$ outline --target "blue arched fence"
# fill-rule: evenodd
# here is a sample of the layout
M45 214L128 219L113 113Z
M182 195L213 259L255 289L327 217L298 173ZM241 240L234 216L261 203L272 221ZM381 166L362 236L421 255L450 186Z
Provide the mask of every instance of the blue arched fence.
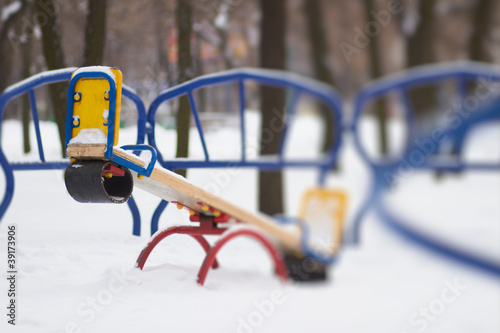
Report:
M170 143L159 143L155 137L156 119L157 111L161 104L185 95L188 97L204 153L204 160L165 160L158 151L158 161L163 167L171 170L175 169L232 167L255 168L262 170L280 170L286 168L310 168L319 170L318 184L323 185L327 174L336 163L342 135L342 100L339 94L330 86L286 72L281 71L258 69L237 69L203 76L171 88L161 93L152 103L148 111L148 143L157 149L162 145ZM245 82L253 82L260 85L282 88L289 93L289 101L286 107L285 113L290 121L285 122L279 151L276 159L248 160L246 155L245 128L246 91ZM241 156L237 159L220 161L214 161L210 157L193 92L206 87L231 83L237 83L239 93L239 107ZM334 134L330 149L322 159L309 161L305 160L289 159L284 156L284 148L289 137L288 131L293 122L293 116L296 111L298 100L305 95L309 96L326 105L332 114L332 121ZM154 234L158 229L158 223L162 212L167 206L168 202L162 201L154 213L151 225L151 230Z
M467 266L493 275L500 279L500 262L496 262L491 258L465 250L459 246L425 231L415 223L409 223L410 218L397 215L387 199L387 191L390 187L385 176L387 173L398 174L399 163L395 162L376 168L374 175L373 191L369 194L369 200L380 221L392 231L406 240L421 247L426 250ZM442 134L451 138L463 139L477 126L485 123L500 122L500 97L493 102L488 103L455 128L447 127ZM457 170L481 172L500 172L500 161L493 163L486 163L471 165L459 161L448 168L439 167L439 170L448 170L453 171ZM408 159L411 154L417 150L427 163L431 163L431 153L423 151L416 144L410 144L401 157ZM428 165L422 164L422 169L418 165L414 166L415 170L427 169ZM432 136L423 136L423 140L430 140Z
M362 144L360 126L364 108L369 102L393 92L397 94L403 106L402 111L408 132L403 153L412 147L415 140L422 137L424 133L419 133L417 127L408 91L413 88L452 81L456 83L458 99L462 108L468 97L467 90L470 83L479 79L486 80L491 83L500 82L500 68L495 66L470 62L457 63L422 66L370 82L358 93L354 101L354 112L353 121L348 129L353 133L355 147L359 154L371 171L373 182L361 207L355 217L348 235L349 241L357 244L360 240L360 233L363 221L373 202L373 193L375 189L377 175L386 170L387 165L394 163L395 158L385 158L375 159L369 156ZM432 170L444 172L454 172L464 170L497 170L497 166L482 163L466 164L460 161L461 147L464 141L462 137L457 137L453 140L459 145L459 159L445 163L430 158L418 165L417 169L424 170Z

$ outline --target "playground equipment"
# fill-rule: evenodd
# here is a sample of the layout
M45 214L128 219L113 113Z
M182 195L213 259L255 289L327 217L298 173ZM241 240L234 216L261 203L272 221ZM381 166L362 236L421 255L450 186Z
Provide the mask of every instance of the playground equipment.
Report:
M456 64L423 66L398 75L388 77L372 82L359 93L355 101L354 112L354 120L351 129L354 134L355 145L361 157L370 168L372 173L372 184L365 201L354 220L346 241L355 244L360 243L360 234L365 215L370 209L374 210L381 221L399 236L428 250L469 267L500 277L500 263L469 252L425 232L407 223L407 219L395 215L385 199L387 190L393 185L386 175L391 174L397 175L400 160L412 160L410 155L416 152L426 156L423 160L411 167L416 171L463 172L499 172L500 163L463 162L462 150L466 137L472 128L482 123L500 120L500 100L492 101L499 89L492 87L482 87L479 96L472 96L480 101L475 110L465 110L469 96L467 92L470 83L481 79L488 84L498 86L500 79L500 69L487 65L467 62ZM396 92L402 101L404 118L408 129L407 142L400 158L390 156L379 160L371 158L361 143L359 127L363 108L369 101L391 93ZM446 160L433 158L432 154L440 151L442 142L436 142L432 133L418 133L407 89L447 81L456 81L460 108L456 110L457 114L466 114L441 131L440 137L447 137L456 145L457 156ZM416 145L417 138L419 142L426 142L430 140L436 144L436 148L431 152L425 152Z
M385 176L388 173L397 174L399 166L397 162L378 168L374 182L374 189L370 196L375 211L379 218L389 229L410 242L439 255L472 268L500 278L500 263L486 257L465 250L451 243L422 230L414 223L408 223L408 219L394 213L386 198L386 193L389 185ZM482 108L469 118L465 120L456 128L447 128L442 135L447 136L460 142L464 142L468 134L477 126L485 123L500 122L500 99L496 99L496 101ZM500 169L500 162L493 163L471 164L458 160L447 166L452 170L491 172L499 173ZM424 169L433 161L430 152L423 152L417 145L413 144L403 153L403 158L408 159L413 152L417 151L427 160L423 167L415 166L416 171ZM429 140L433 137L428 136L423 138Z
M388 95L395 92L403 107L402 111L407 130L406 143L400 155L410 148L415 140L421 138L427 134L418 131L413 108L411 104L408 91L413 88L447 82L454 82L458 98L457 103L463 109L467 100L469 84L480 79L490 84L500 82L500 71L498 67L474 62L461 62L457 63L421 66L411 70L372 81L359 92L354 102L354 114L353 121L349 129L353 134L355 147L360 156L372 172L372 183L365 200L355 217L346 237L346 242L357 244L360 242L360 234L365 215L372 207L377 175L398 160L398 156L387 156L377 159L370 156L362 143L360 127L360 121L363 114L363 109L369 102ZM439 160L428 158L421 164L417 166L419 170L432 170L442 172L455 172L467 169L479 171L492 168L479 163L475 163L466 165L452 161L448 163L443 163ZM457 149L458 157L461 158L463 139L457 138L454 143ZM479 96L481 101L485 99L484 91L482 91L483 96ZM483 89L492 89L492 87L483 87Z
M168 170L194 168L224 168L229 165L235 168L250 168L269 171L298 168L318 171L317 187L321 193L325 186L326 175L336 163L342 136L342 118L341 114L342 106L342 100L338 93L328 85L290 73L281 71L243 68L202 76L166 90L153 100L148 110L148 122L150 129L147 134L149 144L153 146L158 153L158 163ZM245 123L246 96L245 83L248 82L286 89L288 93L288 101L285 112L287 118L292 120L296 112L298 102L302 96L309 96L324 104L332 112L333 124L332 129L334 133L330 150L321 159L311 160L303 160L291 159L284 156L285 147L289 138L289 129L294 121L285 122L279 150L275 159L249 160L247 155ZM241 156L235 159L227 160L212 160L209 153L193 92L206 87L230 83L237 84L239 97L239 107ZM186 94L190 102L192 113L204 152L204 160L165 160L160 151L155 135L157 111L162 104L177 98ZM151 231L153 235L158 229L159 218L169 202L164 200L158 205L151 222ZM334 261L334 256L326 256L330 259L315 258L320 261ZM303 250L307 252L307 244L303 244ZM315 256L314 251L309 251L311 256ZM331 239L339 237L335 235ZM293 219L296 223L298 219Z
M295 112L296 103L300 94L310 94L324 101L331 109L337 124L340 124L340 101L332 90L321 85L278 72L240 70L198 79L176 87L161 94L153 103L149 113L149 121L152 125L149 140L154 146L154 116L160 103L184 94L188 95L205 154L205 161L164 161L153 146L139 145L116 147L120 107L121 73L117 70L104 67L89 67L75 71L70 82L66 134L66 154L73 162L66 168L65 179L68 192L78 202L123 203L131 196L133 185L190 211L190 221L200 223L192 227L173 227L156 234L139 256L137 266L142 269L150 253L161 240L174 233L188 234L193 237L208 251L198 275L198 282L203 285L209 266L216 267L215 255L226 242L235 237L243 235L256 239L269 250L276 265L276 272L284 279L287 275L285 265L279 252L267 237L271 237L288 253L302 253L298 260L307 256L323 264L332 263L340 247L343 218L346 198L340 191L330 192L323 188L307 192L306 203L322 203L326 199L338 200L338 205L331 211L330 230L335 235L330 245L309 236L314 225L308 225L303 221L297 222L294 227L283 226L268 216L250 212L197 187L168 169L181 169L196 167L218 167L230 165L237 167L249 167L273 170L289 167L314 167L320 169L320 182L324 182L326 172L334 165L340 141L340 130L336 130L336 137L331 152L325 160L309 162L305 161L286 161L281 154L276 161L247 161L244 148L244 132L242 138L242 155L239 161L210 161L192 91L205 85L236 80L240 86L240 110L243 132L245 127L243 114L245 107L243 80L251 80L280 87L293 88L289 113ZM240 221L257 228L232 231L226 224L231 221ZM151 161L145 162L126 151L145 151L151 151ZM203 235L221 235L219 242L210 248ZM318 273L311 272L309 279L324 278L324 270ZM169 167L154 166L157 160ZM302 215L307 216L306 206Z
M50 71L38 74L9 87L0 95L0 123L7 105L16 98L26 93L29 95L32 116L35 129L39 159L38 161L24 162L10 161L4 153L2 146L2 141L4 138L0 135L0 163L5 175L5 190L4 195L0 204L0 219L4 216L13 198L15 187L14 171L39 170L65 170L69 163L67 160L48 161L45 156L37 106L35 90L40 87L54 83L69 81L72 74L77 68L66 68L64 69ZM146 110L143 103L133 90L124 86L122 92L124 97L132 101L137 111L137 144L144 144L146 128ZM133 235L140 235L141 227L140 215L136 204L132 196L127 203L132 214L133 222ZM2 128L0 124L0 132Z
M0 116L8 102L24 93L29 93L40 160L30 163L20 163L8 160L0 147L0 163L6 176L6 191L0 206L0 219L4 214L12 199L14 188L14 171L33 170L67 169L66 182L70 194L80 202L128 203L134 219L133 235L140 235L140 215L131 194L134 186L140 187L162 199L151 221L151 230L154 236L138 257L137 266L143 268L149 255L156 245L171 234L177 233L192 236L207 253L197 279L202 285L210 267L217 267L216 253L232 238L242 236L251 237L262 243L269 251L275 263L277 274L284 279L292 265L300 265L303 258L311 258L325 265L333 263L338 257L343 240L346 199L344 191L325 189L325 176L336 162L341 139L341 100L334 90L325 85L290 74L277 71L240 69L201 77L164 91L151 103L147 118L143 103L131 89L122 85L119 71L105 67L94 67L77 70L72 68L42 73L8 88L0 96ZM364 88L355 99L353 123L342 129L352 132L357 151L372 171L372 183L364 204L347 233L353 243L359 243L363 217L368 210L373 209L385 225L412 242L471 267L500 276L499 264L462 250L410 226L405 219L393 214L384 198L387 181L382 175L396 167L395 159L374 159L365 151L360 139L359 123L364 106L371 100L396 91L404 106L403 113L409 131L404 156L408 156L414 147L411 142L422 136L417 130L408 96L408 88L450 80L455 81L459 98L463 103L466 99L468 82L481 78L496 82L500 82L500 72L492 66L466 63L446 66L427 66L375 81ZM332 148L323 159L310 161L290 160L283 155L291 123L286 124L279 153L275 159L248 160L245 149L245 81L285 88L289 91L288 115L293 115L301 96L310 95L327 105L333 114L335 135ZM297 217L285 219L251 213L195 186L170 171L174 169L228 167L280 170L287 168L305 168L319 171L317 187L306 193ZM239 88L239 102L241 142L241 157L234 160L211 160L192 91L208 86L235 82ZM159 143L155 137L156 117L158 106L183 95L188 95L205 158L201 160L165 160L158 150ZM66 152L71 161L45 161L34 89L46 84L70 80L66 142ZM497 120L498 109L491 105L487 110L463 121L460 128L448 132L457 145L458 159L445 163L429 157L414 169L445 172L470 171L498 171L498 164L468 163L460 162L461 150L467 133L473 126L486 121ZM138 133L136 145L116 148L120 111L120 92L135 103L138 114ZM160 215L169 202L189 211L193 226L172 227L157 233ZM331 240L326 246L322 238L317 238L319 227L312 222L318 220L315 207L320 207L327 218L325 235ZM221 235L219 241L211 248L204 235ZM145 162L136 155L143 151L150 151L151 159ZM234 223L242 221L256 229L235 228ZM275 244L286 254L285 263ZM149 146L143 145L147 130ZM300 257L289 257L294 252L300 253ZM292 226L282 224L291 220ZM320 271L315 277L324 277ZM329 207L325 202L336 204Z

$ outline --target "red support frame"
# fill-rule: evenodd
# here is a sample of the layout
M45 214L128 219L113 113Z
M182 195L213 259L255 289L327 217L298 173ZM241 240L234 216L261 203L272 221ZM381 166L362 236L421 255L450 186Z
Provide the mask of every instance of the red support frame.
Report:
M288 278L288 272L283 259L280 253L270 241L260 233L252 229L241 229L229 233L221 238L210 250L207 254L203 263L198 273L198 283L203 286L210 267L216 262L215 259L216 255L225 244L230 240L240 236L248 236L255 239L263 245L269 252L275 264L275 273L279 276L282 281L286 281Z
M182 226L178 226L176 227L172 227L162 231L156 234L147 245L141 252L136 262L136 266L142 270L149 256L158 243L167 237L173 234L185 234L190 236L194 238L202 246L207 254L211 248L209 244L203 236L205 234L210 234L215 235L223 233L226 229L218 229L218 233L207 233L203 231L198 227ZM219 266L216 260L213 263L212 267L216 268Z
M206 253L206 255L198 273L198 283L203 286L210 267L215 268L220 267L215 257L222 247L230 240L239 236L247 236L253 238L262 244L269 252L275 264L275 273L284 281L288 279L288 272L286 266L280 253L276 248L263 234L251 229L240 229L222 236L212 248L203 235L221 235L229 229L227 228L219 228L213 216L208 216L201 214L199 216L199 226L181 226L171 227L155 234L151 240L141 252L136 262L136 266L142 270L149 256L156 246L165 238L173 234L185 234L192 237L202 246Z

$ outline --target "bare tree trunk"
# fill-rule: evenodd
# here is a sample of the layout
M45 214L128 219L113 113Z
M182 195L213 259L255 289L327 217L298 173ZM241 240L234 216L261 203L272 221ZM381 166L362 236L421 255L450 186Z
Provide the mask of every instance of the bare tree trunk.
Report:
M261 23L260 62L261 67L281 70L285 69L286 57L285 38L286 18L286 0L260 0L260 4L262 13ZM269 87L261 87L261 112L262 116L261 135L261 147L260 151L261 155L269 155L278 153L283 128L285 101L285 94L283 90ZM283 212L282 176L281 172L269 171L261 171L259 174L259 210L270 215L279 214Z
M165 5L163 0L155 0L154 7L156 11L155 22L156 41L158 56L158 67L155 74L155 81L157 90L155 94L159 94L161 91L164 83L165 75L167 75L169 63L168 64L167 39L166 37L168 33L164 27L163 23L165 19L163 15L164 11L164 5Z
M492 62L493 58L490 50L488 50L487 42L487 38L491 31L495 6L495 0L479 0L474 13L473 24L474 31L473 32L470 39L469 54L471 60L488 62Z
M227 29L218 27L216 29L220 42L217 46L219 54L222 56L225 68L230 69L234 67L233 60L228 54L228 52L227 48L229 35Z
M24 153L28 153L31 151L30 138L30 119L31 121L30 113L31 107L28 93L23 95L22 102L22 119L23 141L23 147ZM27 39L25 43L22 46L22 77L27 78L31 75L31 71L30 73L32 59L31 55L32 49L32 45L31 40Z
M435 31L434 16L434 9L436 0L420 0L418 9L419 11L420 21L414 34L408 37L407 42L407 66L408 68L431 63L435 60L433 47L433 43ZM431 85L411 90L409 95L417 120L422 119L425 115L429 113L436 104L435 89Z
M191 79L192 73L191 39L192 27L192 6L190 0L177 0L177 5L176 14L178 34L178 84L182 83ZM177 146L176 157L188 157L189 145L189 136L191 113L190 103L187 96L183 96L179 99L179 103L176 122L177 126ZM177 173L186 176L186 170L176 170Z
M0 21L0 93L7 87L12 69L11 62L12 57L19 51L19 47L21 43L21 37L17 36L9 38L9 33L12 27L23 15L29 4L27 0L21 0L21 7L19 10L7 17L5 21Z
M375 115L377 119L379 134L379 150L382 155L387 155L388 151L388 136L387 127L386 104L385 98L378 98L375 102L374 109L375 107ZM383 75L381 67L382 66L381 51L379 45L379 36L374 36L369 44L369 48L371 64L371 78L374 79L381 77ZM376 11L375 0L365 0L366 16L368 20L371 12Z
M496 6L496 1L492 0L478 0L473 16L473 24L472 22L473 32L470 37L469 44L469 56L470 60L477 61L488 62L492 63L494 61L492 51L488 48L489 42L488 38L490 35L492 28ZM477 88L477 82L469 82L467 87L469 95L474 94L474 92ZM451 153L456 155L460 154L459 146L455 145Z
M43 52L48 70L52 70L66 67L65 59L62 46L61 37L61 30L57 16L57 12L54 0L36 0L35 7L37 14L46 18L46 24L40 26L42 34L42 44ZM55 120L58 126L61 145L61 152L64 157L65 128L66 126L66 107L68 83L56 83L49 86Z
M335 81L332 72L325 61L332 56L329 52L322 17L321 0L306 0L304 3L304 8L307 18L308 34L308 38L311 44L312 58L312 62L315 78L325 83L335 86ZM322 152L328 152L331 148L333 144L335 123L331 111L324 104L320 104L320 111L325 124L325 133L322 148Z
M88 10L86 19L84 52L83 59L83 66L102 65L103 61L105 45L106 45L106 18L107 0L88 0Z
M204 71L204 66L202 56L202 41L198 34L195 37L193 55L194 53L194 58L193 65L196 78L197 77L203 75ZM204 112L206 109L206 89L201 89L197 91L198 97L198 101L197 105L200 112Z

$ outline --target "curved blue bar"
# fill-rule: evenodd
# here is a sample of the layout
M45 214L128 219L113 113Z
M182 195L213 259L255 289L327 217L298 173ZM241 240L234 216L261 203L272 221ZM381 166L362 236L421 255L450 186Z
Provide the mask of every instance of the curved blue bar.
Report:
M122 87L122 95L130 100L135 104L138 115L137 124L138 130L136 144L144 144L146 136L146 124L147 118L146 109L143 102L137 94L130 88L123 84Z
M459 263L467 266L493 275L500 279L500 263L494 261L466 251L459 248L431 235L410 226L410 224L401 219L396 217L387 211L385 205L379 204L375 206L375 211L380 219L389 229L405 239L427 250L445 257Z
M461 249L418 229L415 224L410 224L399 218L390 212L389 206L384 200L384 195L387 189L392 184L388 184L384 176L385 172L392 172L397 173L398 163L394 163L383 167L379 167L375 169L375 185L371 195L367 201L372 203L381 221L391 230L400 236L425 249L467 266L493 275L500 279L500 263L480 256ZM464 137L473 128L479 124L494 121L500 121L500 99L497 100L473 115L462 123L457 129L448 128L444 134L453 137ZM476 168L466 165L461 165L461 169L466 170L485 170L497 172L500 170L500 165L490 165L491 168ZM406 151L403 157L407 158L411 154L412 150L417 148L416 145L411 145ZM429 158L430 153L424 153L424 158ZM415 169L421 168L416 165Z
M168 205L169 203L168 201L162 200L156 209L153 215L151 222L151 236L152 236L158 231L159 221L161 215Z
M53 83L65 81L69 80L73 72L77 68L67 68L63 69L41 73L28 78L6 88L0 95L0 124L3 118L5 107L10 100L43 85ZM4 154L1 142L2 138L1 132L3 127L0 125L0 164L5 174L6 187L4 196L0 205L0 220L4 215L10 204L12 199L15 185L13 172L14 170ZM45 163L37 163L41 165Z
M413 116L411 104L407 95L408 89L431 84L448 80L456 80L459 84L459 93L463 95L464 83L468 80L474 80L481 78L495 82L500 81L500 68L496 66L472 62L461 62L459 63L426 65L428 66L421 66L379 79L373 81L363 87L356 97L354 103L354 114L353 118L352 131L354 135L354 141L357 151L367 164L371 167L389 162L385 160L377 161L369 157L368 154L361 143L359 127L360 120L365 104L370 101L383 96L388 93L394 91L400 93L405 107L403 110L405 119L408 125L409 137L410 140L414 139L417 135L416 125Z
M127 204L130 210L133 217L133 227L132 234L135 236L140 236L141 234L141 217L136 203L132 195L127 202Z
M241 68L203 76L197 78L163 91L151 104L148 111L148 122L151 128L148 134L148 142L158 150L158 143L155 139L155 119L158 108L163 103L186 94L189 96L193 91L205 87L225 83L238 83L240 90L244 90L244 81L252 81L262 85L277 87L311 95L326 105L331 111L337 127L335 131L332 148L325 159L315 162L282 160L269 163L249 162L242 156L240 160L229 162L236 163L241 167L257 167L268 168L273 163L277 168L290 167L309 167L314 166L321 170L330 169L335 165L341 141L342 98L333 88L325 84L292 73L274 70ZM200 168L213 168L220 167L220 162L207 159L203 161L166 161L158 151L158 160L163 167L171 169ZM241 109L245 106L244 99L245 95L240 93L240 116L244 115ZM191 109L196 120L198 116L196 108ZM241 145L241 152L245 151L243 139ZM203 136L198 125L199 137ZM324 176L319 178L324 181Z
M119 147L124 150L145 151L147 150L151 152L151 157L150 161L146 167L142 167L129 161L122 158L116 155L112 155L111 160L116 162L123 166L127 167L127 168L136 172L141 175L148 177L150 176L153 170L157 160L157 155L156 151L152 146L148 145L126 145L126 146Z
M466 61L447 64L437 64L421 66L379 79L372 81L363 88L356 97L354 103L353 123L347 129L353 133L355 147L358 153L371 170L373 175L373 182L371 192L373 192L376 185L375 180L381 170L387 170L388 166L398 164L397 160L388 158L377 160L370 157L361 142L359 125L365 103L383 96L390 92L397 92L404 106L403 113L408 129L408 141L406 149L412 149L411 143L418 135L415 121L407 89L441 82L447 80L453 80L457 82L458 95L463 99L466 92L466 83L473 80L482 79L497 85L500 80L500 67L487 64L471 62ZM499 171L500 164L484 163L463 163L460 158L456 161L448 162L442 162L435 159L428 159L414 169L419 170L429 170L455 172L467 170L486 171ZM372 193L363 203L353 222L352 226L349 231L351 240L355 243L360 242L360 232L364 217L371 207L372 203ZM453 141L460 148L465 140L466 131L457 134ZM467 119L468 123L478 122L480 115L473 119ZM482 112L475 112L476 116Z
M153 101L148 110L148 142L157 149L159 163L166 169L211 168L223 168L229 165L233 167L249 167L261 170L279 170L286 167L299 168L317 168L320 172L318 184L324 185L326 172L331 169L336 163L342 135L342 98L333 88L325 84L287 72L273 70L241 68L199 77L164 91ZM331 112L336 125L332 147L325 158L313 161L287 160L282 158L283 148L286 142L286 130L285 128L280 146L279 158L274 160L248 161L245 155L246 150L245 143L245 122L244 113L246 104L245 81L251 81L263 85L287 89L293 92L291 104L288 110L293 113L299 97L304 94L309 94L327 106ZM239 107L241 139L241 156L238 160L216 161L210 160L196 106L192 94L194 90L223 83L238 83L239 95ZM183 95L188 95L191 105L191 110L197 126L206 160L176 160L170 161L164 160L160 152L155 138L156 114L160 104ZM153 217L151 229L153 234L157 229L160 216L168 203L162 201L155 212Z

